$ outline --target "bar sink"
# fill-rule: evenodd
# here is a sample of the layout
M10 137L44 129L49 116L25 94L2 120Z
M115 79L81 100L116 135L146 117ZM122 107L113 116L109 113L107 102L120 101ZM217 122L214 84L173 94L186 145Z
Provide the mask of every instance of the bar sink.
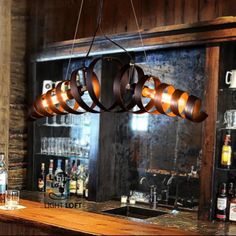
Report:
M114 215L119 215L124 216L141 219L147 219L153 217L159 216L165 214L169 214L166 212L160 211L148 209L141 208L137 207L129 206L123 206L125 207L121 207L108 210L102 211L105 213L111 214Z

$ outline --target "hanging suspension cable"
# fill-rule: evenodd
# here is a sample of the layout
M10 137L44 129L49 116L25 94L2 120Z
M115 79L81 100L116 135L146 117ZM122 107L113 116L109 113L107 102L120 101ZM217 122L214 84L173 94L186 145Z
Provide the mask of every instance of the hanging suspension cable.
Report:
M145 50L142 36L138 22L136 12L134 7L133 0L130 0L131 5L133 13L135 20L139 35L143 50L146 63L148 64L148 62L146 52Z
M92 39L88 50L86 55L84 59L84 65L85 63L85 62L89 55L95 40L95 38L96 36L101 23L101 19L103 7L103 0L100 0L100 3L98 13L96 25L96 28Z
M103 31L101 26L102 22L102 18L103 4L103 0L100 1L100 2L98 14L97 21L97 25L92 39L87 53L84 59L84 63L88 57L90 53L95 40L95 38L97 34L98 30L100 30L100 31L105 38L112 43L123 50L125 52L126 52L132 62L134 61L133 58L129 52L123 47L114 41L103 32L105 31Z
M78 30L79 22L80 22L81 14L84 2L84 0L81 0L81 2L78 16L76 24L75 32L74 35L71 49L70 54L70 56L67 67L65 79L67 79L67 77L68 75L71 62L71 60L74 49L75 42Z

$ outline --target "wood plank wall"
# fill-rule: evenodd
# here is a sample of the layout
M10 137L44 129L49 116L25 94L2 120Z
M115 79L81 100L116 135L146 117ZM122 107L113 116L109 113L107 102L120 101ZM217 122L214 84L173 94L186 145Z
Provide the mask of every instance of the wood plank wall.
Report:
M11 0L2 0L0 3L0 43L0 99L0 152L5 154L7 159L8 153L8 142L9 122L9 99L10 65L10 58L11 44L10 40L11 34L11 23L10 19L11 9Z
M18 188L20 189L25 187L26 183L27 155L27 135L26 112L26 91L27 87L26 72L26 62L27 24L28 20L27 9L27 0L12 0L11 15L11 59L10 82L10 105L9 128L9 153L8 157L9 161L9 173L8 184L9 188Z
M133 0L134 5L138 19L139 24L141 29L149 29L154 27L186 23L192 23L202 21L211 20L221 16L229 16L236 15L236 7L235 0ZM73 37L81 0L34 0L31 7L33 14L37 14L38 20L37 34L39 38L39 43L44 45L50 42L60 41L72 39ZM137 30L130 2L130 0L104 0L103 14L102 19L102 28L106 34L112 34L132 31ZM97 13L100 0L85 0L78 31L77 38L92 36L95 30Z

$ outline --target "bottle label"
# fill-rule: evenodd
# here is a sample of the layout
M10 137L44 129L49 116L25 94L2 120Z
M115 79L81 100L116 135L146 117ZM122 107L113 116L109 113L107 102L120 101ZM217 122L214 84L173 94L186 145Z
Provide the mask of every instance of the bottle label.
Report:
M216 217L218 219L226 219L226 215L221 214L217 214Z
M70 193L76 193L76 181L72 180L70 182Z
M4 194L6 190L6 187L7 177L6 173L1 173L0 176L0 194Z
M1 173L0 176L0 185L6 185L6 174L5 173Z
M38 187L39 189L43 189L44 187L44 181L41 179L39 179L38 182Z
M84 183L82 179L78 179L80 180L77 180L77 194L82 195L83 195L84 185Z
M227 207L227 198L218 198L217 201L217 209L220 210L225 210Z
M236 203L230 203L229 216L229 220L232 221L236 221Z
M221 162L222 165L231 165L231 146L228 146L224 145L222 149Z

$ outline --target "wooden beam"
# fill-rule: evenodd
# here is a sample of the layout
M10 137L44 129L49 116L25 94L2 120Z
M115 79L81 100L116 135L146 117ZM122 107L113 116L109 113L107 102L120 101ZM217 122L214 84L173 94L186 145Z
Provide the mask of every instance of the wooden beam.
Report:
M146 50L167 48L184 46L210 44L229 41L236 41L236 17L224 17L214 20L200 23L175 25L155 28L150 30L141 30L144 46ZM73 44L73 40L54 43L46 45L40 52L33 56L32 61L46 61L78 57L85 57L91 42L92 38L76 39L75 41L73 52L71 50ZM123 47L128 51L143 51L138 32L132 32L130 33L115 35L108 35L112 40ZM123 50L101 36L97 36L90 54L91 56L121 52L125 52Z
M198 215L199 219L204 220L209 220L210 216L210 210L212 207L212 182L214 167L215 156L216 134L217 107L218 99L219 59L220 61L220 47L216 46L212 47L206 47L206 65L205 70L207 82L205 92L205 109L209 116L204 122L203 127L203 134L202 157L200 179L200 189L199 210Z

